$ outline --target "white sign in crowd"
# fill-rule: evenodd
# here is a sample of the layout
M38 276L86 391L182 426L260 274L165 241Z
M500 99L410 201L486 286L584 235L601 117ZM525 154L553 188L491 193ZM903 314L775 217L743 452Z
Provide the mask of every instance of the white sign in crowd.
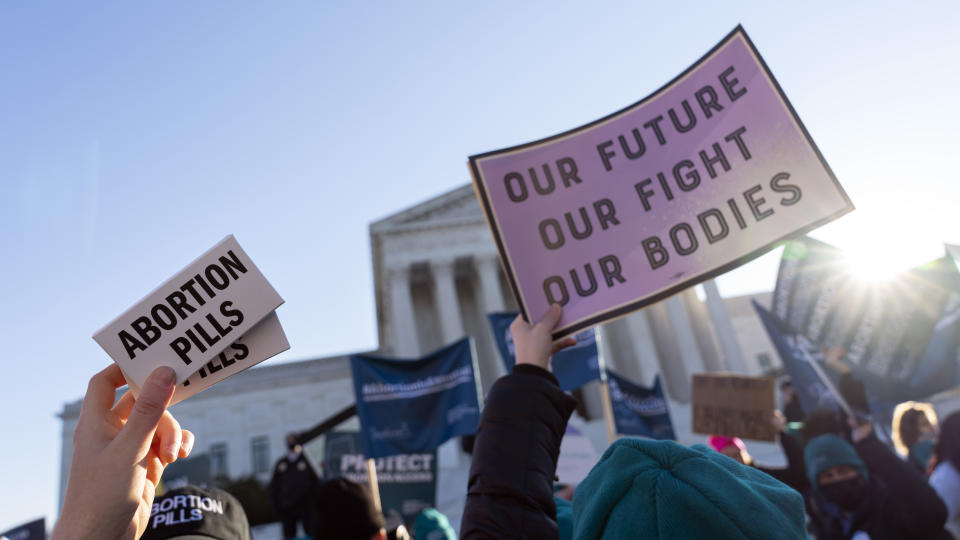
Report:
M176 371L178 383L172 402L177 402L288 349L289 345L275 311L283 301L231 234L92 336L120 367L135 396L153 369L166 365Z

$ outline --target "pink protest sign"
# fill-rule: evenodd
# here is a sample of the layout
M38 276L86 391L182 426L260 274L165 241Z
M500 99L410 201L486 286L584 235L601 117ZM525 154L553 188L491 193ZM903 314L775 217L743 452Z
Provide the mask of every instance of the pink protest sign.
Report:
M553 337L557 339L638 309L750 261L789 238L801 235L852 210L853 206L769 70L743 29L739 26L705 56L658 91L639 102L599 120L549 138L470 157L471 173L509 280L525 318L539 318L552 302L564 305L564 315Z

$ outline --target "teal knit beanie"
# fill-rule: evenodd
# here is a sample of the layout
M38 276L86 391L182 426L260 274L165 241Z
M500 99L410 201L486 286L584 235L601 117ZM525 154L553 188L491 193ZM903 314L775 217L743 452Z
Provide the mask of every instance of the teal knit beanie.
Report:
M447 517L437 510L432 508L428 508L423 510L416 519L413 530L414 536L417 540L456 540L456 535Z
M574 540L634 538L682 539L701 538L721 539L726 538L766 539L771 538L806 538L804 505L800 494L764 473L739 463L702 445L687 448L670 441L623 438L612 444L577 489L574 498Z
M844 465L853 466L865 481L869 480L867 468L853 447L845 440L833 434L826 434L811 439L807 444L804 450L804 456L808 478L811 485L819 491L818 478L821 473L833 467Z

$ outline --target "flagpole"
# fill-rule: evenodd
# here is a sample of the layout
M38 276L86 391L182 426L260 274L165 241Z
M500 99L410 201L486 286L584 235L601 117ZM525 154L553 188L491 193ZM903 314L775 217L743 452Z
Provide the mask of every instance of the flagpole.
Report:
M375 458L368 458L366 461L366 465L368 477L368 481L371 498L377 511L382 512L382 505L379 490Z
M604 416L608 437L608 443L612 444L616 439L616 429L613 416L612 404L606 368L603 340L603 327L598 325L595 329L595 338L597 346L598 361L598 365L601 381L601 393Z
M471 363L473 371L479 409L482 410L484 406L484 397L482 383L479 369L477 347L475 339L471 336L468 337L471 354Z
M823 383L834 396L840 406L851 419L857 417L843 396L839 392L830 379L826 375L817 361L811 357L805 347L801 346L796 346L804 355L806 360Z

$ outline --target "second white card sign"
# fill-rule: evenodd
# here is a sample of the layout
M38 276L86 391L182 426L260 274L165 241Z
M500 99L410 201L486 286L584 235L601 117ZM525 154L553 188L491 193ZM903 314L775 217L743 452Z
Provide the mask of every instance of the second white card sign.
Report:
M226 379L258 364L290 348L289 344L276 313L271 313L249 331L217 355L203 364L203 366L186 380L177 385L170 404L176 404ZM135 396L139 396L139 387L127 380Z
M93 338L121 367L131 383L140 386L155 368L164 365L175 369L178 382L183 382L210 360L251 329L283 303L282 299L239 245L234 237L230 235L96 333Z

